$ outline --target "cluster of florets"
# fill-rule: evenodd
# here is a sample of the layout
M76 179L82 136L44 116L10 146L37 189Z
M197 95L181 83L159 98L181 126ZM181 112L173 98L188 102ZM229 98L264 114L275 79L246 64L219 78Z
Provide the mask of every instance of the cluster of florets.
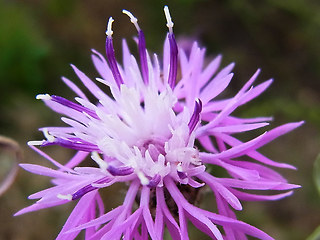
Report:
M275 162L258 152L258 148L301 125L303 122L286 124L267 132L247 142L242 142L233 136L237 133L246 132L266 126L270 118L263 117L246 119L230 116L235 109L258 96L271 84L272 79L253 87L253 83L259 74L259 69L234 97L218 101L214 99L227 87L233 76L231 72L234 63L217 72L222 56L216 57L204 68L205 50L194 43L189 55L178 47L173 32L173 24L167 7L164 8L169 31L164 46L162 69L156 55L150 56L147 50L144 34L140 28L135 17L129 12L124 10L138 31L138 44L140 63L132 56L125 42L123 44L123 65L118 64L115 58L112 36L112 17L108 21L106 44L107 61L100 53L93 51L92 60L102 78L95 79L110 89L111 97L107 94L82 72L72 65L77 76L97 100L91 103L87 96L73 83L66 78L62 79L77 95L74 102L56 95L42 94L36 96L53 110L65 116L61 119L69 126L41 128L46 140L29 142L29 146L56 165L57 170L32 164L20 164L25 170L38 174L52 177L53 187L31 195L30 199L40 199L34 204L18 212L17 215L78 200L77 204L59 235L57 239L74 239L80 231L85 229L87 239L163 239L165 226L173 239L188 239L188 229L187 225L188 219L199 229L214 239L246 239L247 234L262 239L273 239L260 230L236 219L233 209L242 210L241 201L274 200L290 195L297 185L290 184L279 174L269 167L295 168L291 165ZM106 213L99 190L118 182L125 182L129 185L123 204ZM36 147L36 145L44 146L56 145L77 150L76 155L64 165L54 160ZM218 213L209 212L194 205L199 189L207 185L215 195ZM226 170L227 175L223 177L216 176L207 170L210 165L219 166ZM281 194L263 195L246 192L246 190L285 190ZM96 163L96 167L78 167L89 156ZM216 225L222 225L223 231L219 230ZM240 156L247 156L246 160L242 160ZM178 68L181 73L178 78Z

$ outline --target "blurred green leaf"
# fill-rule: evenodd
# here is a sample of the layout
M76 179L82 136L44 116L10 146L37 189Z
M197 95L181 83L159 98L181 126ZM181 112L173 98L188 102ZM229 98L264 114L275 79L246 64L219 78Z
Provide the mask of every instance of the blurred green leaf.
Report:
M319 154L316 159L314 165L314 179L319 195L320 193L320 154ZM308 240L320 240L320 226L318 226L316 230L306 239Z
M316 185L317 188L320 195L320 154L319 154L316 159L316 160L314 164L314 178ZM318 229L319 231L320 234L320 229Z
M313 235L311 235L306 239L309 240L320 240L320 226L311 234ZM318 156L318 161L320 159Z
M0 58L0 87L1 91L0 100L3 101L11 97L18 91L27 91L31 92L40 87L43 82L43 62L48 53L48 44L44 38L40 28L27 9L14 4L0 3L0 47L1 51Z

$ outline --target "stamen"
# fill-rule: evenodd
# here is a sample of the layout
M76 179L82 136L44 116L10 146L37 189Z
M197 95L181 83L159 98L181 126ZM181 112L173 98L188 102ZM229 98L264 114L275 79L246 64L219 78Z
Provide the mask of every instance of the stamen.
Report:
M118 168L111 165L110 164L107 168L108 171L111 175L116 176L125 176L133 173L134 171L134 169L130 167L120 167Z
M90 183L89 185L87 185L79 190L73 194L72 195L72 200L76 200L80 198L85 195L85 194L94 190L98 188L97 187L93 187Z
M109 177L105 177L96 181L92 184L89 184L80 189L71 196L72 197L71 200L76 200L80 198L86 194L87 193L100 188L102 187L97 187L92 185L96 184L100 184L111 181Z
M161 176L158 174L156 174L149 182L149 184L147 185L149 188L153 188L157 186L159 183L161 179Z
M115 54L113 44L112 36L113 32L112 29L112 25L113 21L114 21L112 17L110 17L108 22L106 34L107 35L106 42L106 53L109 64L114 78L119 89L120 89L120 85L124 83L118 68L117 63L115 58Z
M180 161L179 164L178 162L176 169L177 167L177 173L180 179L184 179L187 178L187 174L183 171L182 164Z
M70 101L62 97L54 95L50 96L49 94L38 94L36 97L36 99L40 100L49 101L53 101L65 106L73 109L80 112L84 112L97 119L99 119L98 118L97 114L93 111L85 107Z
M188 177L187 176L186 173L179 171L177 171L178 175L180 178L180 179L184 179Z
M108 38L112 38L113 33L112 28L112 24L114 21L114 20L111 16L108 21L106 34Z
M55 137L49 134L48 130L46 128L45 127L42 131L44 135L48 142L52 143L55 142Z
M172 21L168 6L165 6L164 9L165 16L167 21L167 27L169 28L169 32L172 33L173 33L173 29L174 23Z
M177 75L178 61L178 49L177 45L173 32L173 22L172 22L168 6L165 6L164 9L165 16L167 21L167 26L169 30L168 39L169 39L170 51L170 67L169 72L168 83L172 90L173 88L174 90Z
M51 100L51 96L48 94L38 94L36 97L37 100Z
M138 22L138 19L135 17L134 16L132 13L127 10L123 9L122 12L123 13L127 15L130 19L132 23L133 23L139 33L140 29L141 30L137 22Z
M67 148L69 148L81 151L88 152L98 151L100 150L96 145L86 142L81 142L77 140L80 140L76 138L72 139L67 139L56 138L54 142L46 141L43 142L42 146L58 145Z
M44 142L45 144L45 140L40 140L42 141L29 141L26 143L30 146L41 146Z
M106 162L102 159L101 158L99 154L97 154L99 153L95 151L91 153L91 157L99 166L102 172L106 172L107 168L108 168L108 166L107 162Z
M62 97L54 95L52 95L49 100L51 100L65 106L80 112L82 112L86 113L92 117L98 119L98 117L96 113L92 110L80 105L66 99Z
M177 164L177 171L182 172L183 172L182 165L181 161L180 163Z
M137 176L138 176L142 185L148 185L150 181L149 180L143 173L144 172L139 171L138 173L137 171Z
M143 32L140 28L137 22L138 20L132 13L126 10L121 11L128 16L133 24L134 24L138 32L138 35L139 39L138 44L140 59L141 68L142 74L145 84L148 84L149 82L149 76L147 59L146 52L146 46L145 37Z
M62 194L58 194L57 197L58 198L62 200L69 200L69 201L73 200L73 198L71 194L64 195Z
M195 104L194 111L191 117L188 125L190 133L194 130L200 119L200 114L202 110L202 103L200 99L196 99Z

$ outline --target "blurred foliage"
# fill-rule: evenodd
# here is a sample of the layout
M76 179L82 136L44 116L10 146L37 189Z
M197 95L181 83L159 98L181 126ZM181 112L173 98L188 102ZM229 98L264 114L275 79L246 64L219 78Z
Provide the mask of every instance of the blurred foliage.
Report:
M319 154L315 161L314 166L314 179L319 195L320 193L320 154ZM320 224L315 231L306 239L308 240L320 240Z
M314 179L316 186L318 190L319 195L320 193L320 154L319 154L314 164Z
M235 76L226 94L230 96L237 91L259 66L263 69L256 84L274 76L275 81L265 94L240 109L234 115L247 116L275 116L274 127L284 122L306 120L306 124L299 129L262 149L263 153L277 161L289 162L299 168L297 172L281 171L291 182L303 185L301 189L297 190L292 197L272 203L244 203L244 210L238 213L239 218L266 231L278 240L285 239L298 240L305 239L320 224L320 200L312 180L313 162L319 151L320 141L319 135L320 127L320 2L316 0L175 0L168 1L132 0L97 0L93 1L59 0L0 0L0 132L15 138L23 146L27 140L42 137L35 130L39 127L59 124L59 118L34 99L35 94L48 92L72 97L59 78L62 74L78 83L68 64L72 62L91 77L98 77L90 60L90 47L104 52L104 32L108 16L114 16L114 36L117 59L121 60L121 39L126 38L133 53L137 50L132 38L136 33L128 18L120 12L124 8L133 12L139 20L140 27L144 30L148 48L161 55L161 49L167 30L162 10L164 4L168 4L175 24L174 30L178 39L197 40L207 48L207 54L210 58L219 53L224 53L223 66L232 61L236 61ZM21 171L16 183L0 200L0 239L54 239L72 208L72 204L62 207L45 210L16 218L11 218L13 213L31 203L25 196L51 185L47 179ZM60 161L66 160L71 154L60 149L47 148L48 153ZM25 161L44 164L44 160L25 148ZM203 200L207 208L214 208L212 195ZM113 195L117 189L113 188L109 193ZM116 194L120 202L123 195ZM199 235L192 233L195 240Z
M307 240L320 240L320 225L312 234L312 235L307 238Z
M3 102L11 98L18 91L31 91L35 88L39 89L43 84L43 80L45 76L44 72L42 68L43 62L48 53L48 44L39 31L36 24L28 12L23 7L19 7L11 4L5 4L0 2L1 5L0 10L0 67L0 89L2 90L0 96L0 101Z

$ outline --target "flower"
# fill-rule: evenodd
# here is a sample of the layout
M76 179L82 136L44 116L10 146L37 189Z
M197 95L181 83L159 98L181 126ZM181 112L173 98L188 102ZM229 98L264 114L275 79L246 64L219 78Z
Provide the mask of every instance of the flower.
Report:
M131 55L125 41L123 43L123 65L118 64L115 58L112 36L112 17L108 21L106 44L107 62L101 54L93 50L92 60L102 78L95 79L110 88L111 95L107 94L75 66L72 66L77 76L97 100L91 103L87 97L75 84L63 77L63 81L78 95L73 102L57 95L41 94L36 98L43 100L47 106L65 116L61 119L69 126L41 128L46 140L29 142L30 147L53 163L57 170L33 164L20 164L24 169L33 173L51 177L54 186L31 195L30 199L41 199L32 205L19 211L17 215L74 201L79 201L56 239L74 239L84 228L88 239L162 239L165 226L173 239L188 239L188 221L192 222L196 227L214 239L246 239L246 234L262 239L273 239L269 235L258 229L237 219L234 210L242 210L242 201L276 200L288 196L297 185L291 184L271 167L288 168L294 169L292 165L274 162L256 150L278 137L300 126L303 122L285 124L246 142L239 140L233 135L265 127L271 119L263 117L246 119L230 116L235 109L258 96L271 84L272 79L252 87L260 71L256 72L234 97L222 100L214 99L227 87L233 76L231 64L217 72L222 56L215 57L204 69L204 60L205 50L194 43L189 56L177 46L173 30L173 25L168 7L164 7L164 11L169 31L164 46L162 69L156 54L151 57L146 49L144 33L140 28L136 18L129 12L124 10L138 31L138 44L140 63ZM128 183L128 188L123 204L106 213L99 190L118 182ZM76 154L67 164L62 165L34 146L56 145L77 150ZM196 199L201 188L206 187L211 189L216 199L218 214L197 207ZM245 190L281 190L281 193L270 195L259 195ZM79 165L89 154L97 167ZM211 165L224 169L226 173L221 176L215 175L215 170L210 170ZM177 75L179 64L181 74Z

